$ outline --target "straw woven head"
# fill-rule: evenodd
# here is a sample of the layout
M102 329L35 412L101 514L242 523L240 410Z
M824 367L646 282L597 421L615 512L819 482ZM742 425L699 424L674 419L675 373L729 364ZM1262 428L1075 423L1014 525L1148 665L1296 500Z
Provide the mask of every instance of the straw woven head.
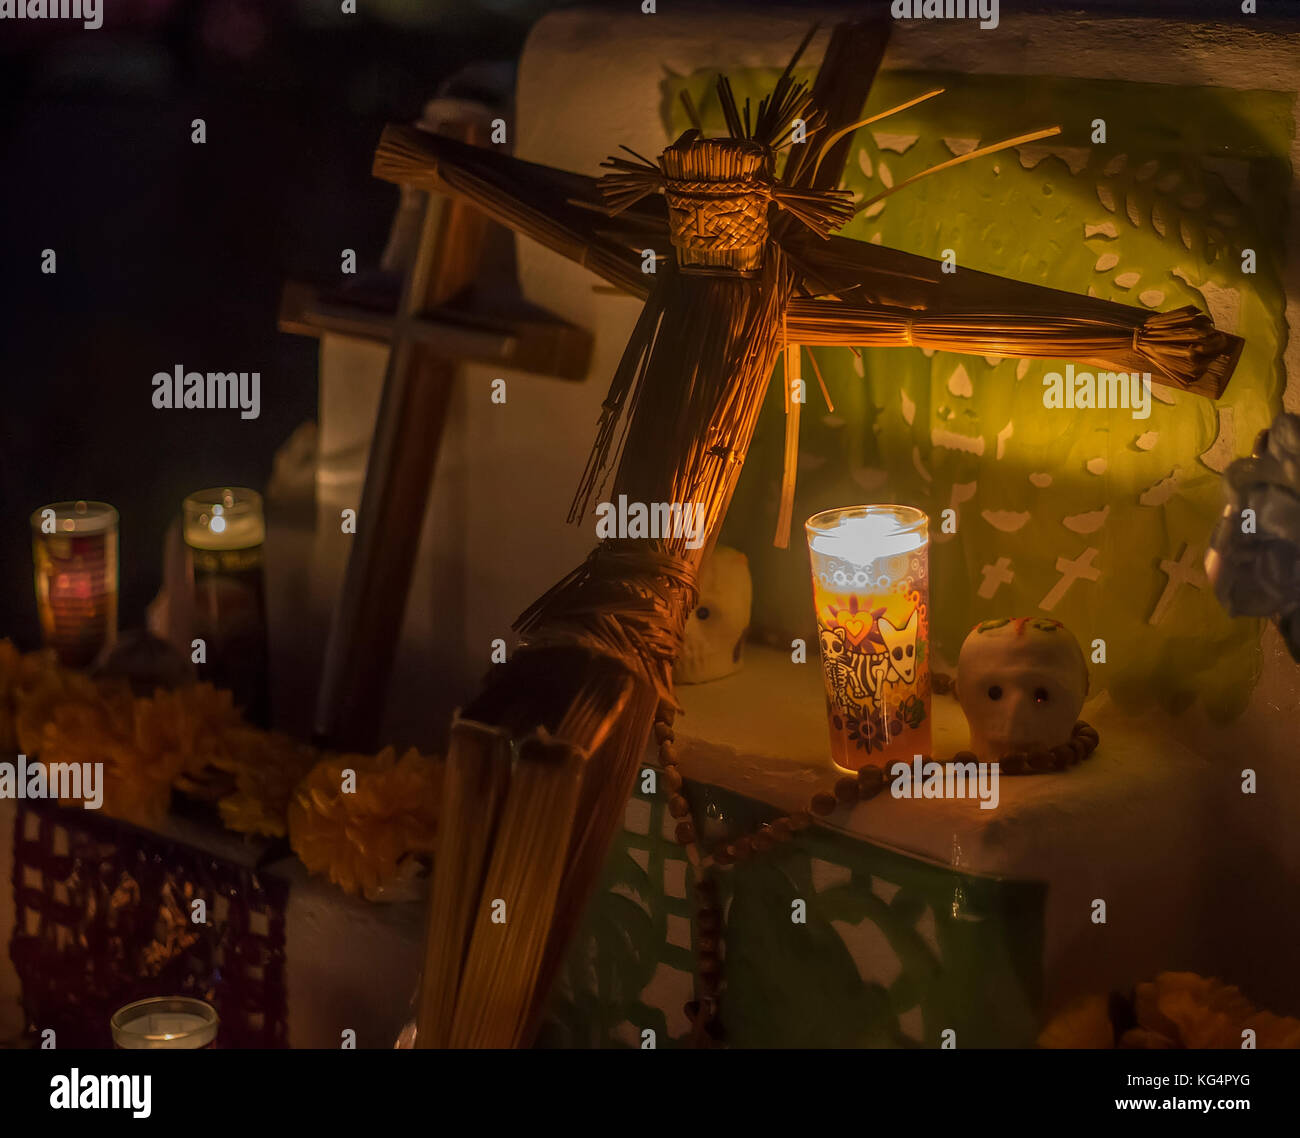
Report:
M747 140L724 138L679 140L662 153L659 164L664 173L664 193L667 203L671 239L677 251L678 262L684 271L706 271L719 268L739 272L756 272L762 265L763 249L768 237L768 210L771 192L769 152L763 146Z
M760 105L752 122L748 101L741 114L725 76L718 79L718 95L729 133L705 139L699 124L684 133L652 162L624 146L631 159L615 156L602 164L614 172L600 178L600 189L609 213L615 217L648 196L662 191L667 207L669 234L683 272L755 276L761 269L769 236L769 207L775 205L824 238L854 215L851 195L847 191L813 186L796 176L801 164L788 162L783 176L776 176L776 155L791 144L800 123L805 140L819 136L826 116L814 106L807 84L794 80L790 66Z

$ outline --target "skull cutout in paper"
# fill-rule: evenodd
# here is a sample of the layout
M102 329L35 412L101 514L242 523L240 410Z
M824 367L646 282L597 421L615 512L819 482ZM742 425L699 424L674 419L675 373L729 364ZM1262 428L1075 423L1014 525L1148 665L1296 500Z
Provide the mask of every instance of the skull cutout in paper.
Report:
M752 584L746 556L738 550L718 545L703 563L700 573L700 596L695 610L688 616L681 650L674 671L674 682L685 684L696 683L721 678L740 670L744 639L750 623L752 599Z
M1025 617L981 622L965 639L959 655L956 685L957 695L970 730L970 748L981 761L994 762L1009 754L1047 749L1068 742L1088 690L1089 678L1084 656L1076 639L1058 620Z

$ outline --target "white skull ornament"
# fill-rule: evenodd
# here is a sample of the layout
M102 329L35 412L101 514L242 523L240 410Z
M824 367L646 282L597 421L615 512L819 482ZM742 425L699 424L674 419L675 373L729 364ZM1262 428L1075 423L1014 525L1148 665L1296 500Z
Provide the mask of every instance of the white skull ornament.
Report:
M1084 656L1076 639L1059 621L1025 617L985 621L975 627L963 642L958 661L956 691L970 730L970 748L981 761L994 762L1009 754L1045 750L1068 742L1088 690L1089 678Z
M688 616L682 646L674 671L674 682L683 684L696 683L721 678L739 670L742 663L743 642L750 623L752 599L752 584L746 556L738 550L718 545L702 565L699 578L700 594L696 609Z

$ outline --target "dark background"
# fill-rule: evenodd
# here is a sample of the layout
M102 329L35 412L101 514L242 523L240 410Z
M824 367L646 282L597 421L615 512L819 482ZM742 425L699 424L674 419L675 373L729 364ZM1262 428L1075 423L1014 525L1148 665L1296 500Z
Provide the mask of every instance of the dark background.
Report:
M301 421L316 416L316 341L276 330L280 290L287 277L339 279L341 249L354 248L361 269L378 261L397 199L397 188L370 177L371 156L385 121L412 121L444 78L472 59L515 59L531 22L549 5L535 0L432 0L358 4L359 15L343 15L334 0L302 8L286 0L103 0L104 28L87 32L75 21L0 21L0 248L4 303L0 323L0 632L34 648L38 639L31 573L29 513L47 502L85 497L109 501L120 511L121 627L139 626L160 581L163 533L186 493L215 483L265 487L274 451ZM154 410L150 377L178 363L194 370L261 371L261 416L243 421L235 411ZM40 273L41 249L57 251L57 274ZM191 120L206 119L207 144L191 143Z
M398 191L368 175L373 151L384 122L413 120L443 80L473 61L516 59L530 24L559 0L358 0L359 15L342 15L336 0L103 0L104 27L86 32L76 20L0 21L0 633L31 649L38 639L31 575L29 513L51 501L88 497L108 501L121 511L121 627L138 626L160 580L162 537L184 494L214 484L266 485L275 448L316 409L316 341L278 333L275 320L282 283L289 277L338 279L340 249L355 248L361 267L375 264L385 240ZM187 370L260 371L262 411L255 421L229 411L163 411L152 408L151 375L181 362ZM1015 8L1065 8L1240 19L1238 0L1194 0L1146 4L1098 2L1014 4ZM1294 15L1299 5L1260 0L1265 15ZM207 121L207 144L193 145L190 123L197 116ZM641 0L588 0L587 7L637 8ZM41 250L56 250L57 274L40 273ZM703 4L659 0L660 11ZM742 10L772 4L713 4Z

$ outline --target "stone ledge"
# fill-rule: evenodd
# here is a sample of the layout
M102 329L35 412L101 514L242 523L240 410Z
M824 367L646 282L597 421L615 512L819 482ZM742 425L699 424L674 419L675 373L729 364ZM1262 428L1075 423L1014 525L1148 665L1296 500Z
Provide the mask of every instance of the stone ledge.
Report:
M1200 756L1175 740L1172 721L1155 715L1139 720L1122 716L1102 696L1086 706L1082 715L1097 727L1103 740L1093 757L1067 773L1001 778L999 808L981 811L977 800L895 800L886 793L818 822L845 837L974 874L1047 882L1045 970L1051 1006L1081 992L1125 988L1138 978L1173 966L1215 972L1211 932L1228 902L1212 837L1222 832L1227 804L1241 791L1237 765ZM742 672L723 680L678 689L682 712L676 722L677 751L684 776L787 810L804 807L813 791L829 787L838 775L831 762L819 663L793 664L786 653L750 645ZM966 746L965 722L954 698L933 699L934 752L945 757ZM1092 923L1094 900L1106 900L1107 924Z

